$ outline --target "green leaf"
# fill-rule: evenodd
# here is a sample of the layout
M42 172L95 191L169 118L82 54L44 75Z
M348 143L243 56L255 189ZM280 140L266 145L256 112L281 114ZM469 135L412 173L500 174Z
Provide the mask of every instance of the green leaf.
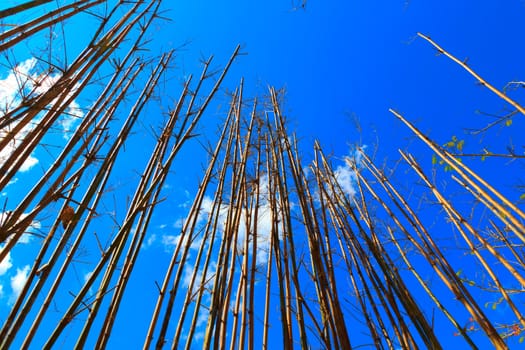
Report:
M486 302L484 305L485 308L488 308L490 304L490 302Z
M496 310L497 306L497 303L493 303L492 305L492 309L495 310Z
M486 157L486 155L482 155L481 157L481 161L485 161Z
M435 154L433 154L432 157L432 165L435 165L437 162L437 158Z
M458 151L462 151L463 150L464 142L465 142L464 140L460 140L456 145L456 147Z
M519 199L521 200L525 200L525 193L524 193L520 195Z
M512 119L507 119L505 123L506 126L509 127L512 125Z
M462 269L460 269L456 272L456 276L460 277L459 276L461 275L462 271Z
M525 340L525 336L523 336L519 338L519 343L521 343Z
M446 143L445 146L445 147L449 148L454 147L455 144L454 141L450 141Z

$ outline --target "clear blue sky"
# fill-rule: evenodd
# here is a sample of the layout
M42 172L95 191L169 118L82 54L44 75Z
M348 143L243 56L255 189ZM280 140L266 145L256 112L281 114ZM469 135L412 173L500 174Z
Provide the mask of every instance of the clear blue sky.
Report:
M291 1L275 0L260 2L229 0L219 2L195 1L167 1L162 5L172 22L159 22L152 30L151 52L177 47L189 40L188 45L178 53L165 98L176 97L183 75L200 73L199 59L214 54L219 68L228 58L237 44L241 44L246 55L238 57L217 97L220 105L214 105L200 130L212 139L217 127L215 116L225 112L227 98L223 91L234 89L241 78L245 78L246 96L265 94L268 86L285 87L287 91L285 107L291 130L297 133L307 162L312 152L313 140L320 140L326 152L340 158L346 156L353 144L366 145L380 163L385 159L393 161L399 158L398 148L407 148L431 166L431 155L387 109L396 109L439 143L444 145L453 135L466 140L465 152L480 153L483 148L504 153L511 140L515 140L517 152L524 153L520 141L525 127L521 115L514 117L512 128L495 128L483 138L469 136L465 130L481 128L493 120L475 111L501 115L509 106L477 83L474 78L444 56L438 56L430 45L416 36L417 31L427 34L453 54L464 60L483 77L501 90L508 81L525 81L523 34L525 19L524 1L421 1L327 1L309 0L305 9L294 10ZM205 161L197 143L189 148L176 171L180 182L170 183L167 192L171 196L155 215L152 226L157 239L141 253L143 261L154 261L162 269L150 264L138 264L135 278L129 288L148 286L131 293L143 293L143 303L125 306L122 317L141 315L148 321L156 292L152 279L160 281L169 256L169 245L161 238L176 235L177 223L184 214L183 204L190 200L196 181ZM25 257L38 248L31 243L13 252L13 265L0 276L0 321L4 316L2 304L9 303L14 275L30 262ZM509 167L510 171L498 172L485 163L474 161L471 165L515 200L514 187L520 181L520 167ZM135 324L116 324L111 348L135 348L135 344L142 344L143 330ZM70 22L66 28L71 60L83 41L75 39L89 23ZM127 150L128 157L135 157L143 145L136 143ZM15 52L20 63L31 56L21 48ZM127 172L118 186L124 189L133 179ZM22 195L16 187L10 187L7 195L14 199ZM512 97L523 102L523 91L512 91ZM19 178L39 176L36 167ZM444 334L445 344L455 340L451 334ZM7 1L0 9L23 1ZM79 267L79 277L90 272ZM89 100L78 101L82 107L88 106ZM3 80L9 74L6 69L0 76ZM360 133L356 128L356 119L360 126ZM138 139L145 135L133 135Z

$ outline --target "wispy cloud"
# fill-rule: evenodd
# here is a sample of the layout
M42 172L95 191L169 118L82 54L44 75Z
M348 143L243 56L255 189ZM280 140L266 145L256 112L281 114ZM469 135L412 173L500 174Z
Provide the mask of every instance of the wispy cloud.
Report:
M8 252L4 259L0 262L0 276L2 276L7 273L7 272L13 265L12 261L11 254L12 253Z
M7 75L4 79L0 79L0 115L13 109L21 103L24 95L41 95L50 89L60 78L60 74L56 73L42 72L38 73L36 67L37 61L34 57L24 61L9 71ZM63 136L68 139L75 124L82 118L84 114L77 102L72 101L61 118L59 122L63 130ZM13 141L0 151L0 164L4 162L12 155L29 132L38 124L42 117L40 114L32 122L26 125L14 136ZM18 171L25 172L31 169L40 162L32 153L25 161ZM16 121L0 130L0 139L7 136L16 124ZM73 93L75 89L69 92L69 97Z
M360 150L351 150L348 155L344 157L344 161L343 165L338 165L334 171L334 176L342 191L346 195L350 197L355 196L356 192L356 183L357 179L356 174L354 170L354 166L359 168L362 160L362 154ZM361 149L362 150L366 149L366 146L362 146ZM318 198L318 193L316 193L316 197Z
M12 293L9 299L9 303L13 303L19 295L27 280L30 269L30 265L26 265L21 269L17 268L17 271L15 275L10 279L10 283L12 291Z

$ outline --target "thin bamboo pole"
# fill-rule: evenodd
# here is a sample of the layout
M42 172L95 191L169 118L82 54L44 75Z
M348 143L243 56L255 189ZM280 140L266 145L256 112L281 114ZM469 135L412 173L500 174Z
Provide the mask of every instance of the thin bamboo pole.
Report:
M525 108L519 104L497 89L480 76L463 61L460 60L445 50L430 38L430 37L418 32L417 35L424 39L437 49L440 54L443 54L459 65L480 82L480 84L484 86L518 110L520 113L525 115Z
M44 4L52 2L54 0L32 0L0 11L0 18L3 18L14 15L16 14L30 9Z

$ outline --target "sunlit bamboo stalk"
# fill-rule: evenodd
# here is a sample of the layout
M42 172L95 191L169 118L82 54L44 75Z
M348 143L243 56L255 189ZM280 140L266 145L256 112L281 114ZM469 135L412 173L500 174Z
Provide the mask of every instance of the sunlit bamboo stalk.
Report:
M443 54L459 65L479 81L480 84L486 87L496 95L510 104L515 108L521 113L525 115L525 108L519 104L497 89L480 76L471 68L465 62L460 60L445 50L434 41L430 37L418 32L417 35L424 39L437 49L440 54Z

